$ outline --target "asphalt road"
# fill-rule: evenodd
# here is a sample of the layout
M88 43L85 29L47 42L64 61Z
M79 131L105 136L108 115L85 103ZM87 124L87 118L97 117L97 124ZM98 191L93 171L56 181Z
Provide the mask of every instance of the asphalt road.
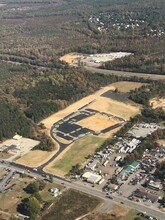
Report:
M65 187L74 189L91 195L94 196L98 197L102 199L106 202L106 206L108 207L109 205L109 210L111 209L113 204L118 204L122 202L123 203L127 206L131 208L135 209L139 211L147 214L150 216L156 217L160 220L164 220L165 218L165 214L162 212L156 209L146 206L142 203L140 203L134 202L123 197L115 195L111 195L113 199L106 198L105 193L106 192L102 192L94 188L89 186L85 186L82 184L75 182L70 182L60 177L53 175L53 179L55 183L59 184L63 184ZM4 161L1 165L0 163L1 166L10 168L10 169L18 171L23 172L34 177L37 177L42 179L46 178L43 176L48 175L50 174L40 170L38 171L34 171L33 169L26 166L21 165L14 163L9 163L11 162L4 163ZM0 162L1 163L1 159Z
M120 76L133 77L137 77L142 78L140 77L148 79L165 81L165 75L151 74L140 73L132 72L120 71L110 70L102 69L91 67L85 66L84 68L89 71L93 73L99 73L108 74L112 75L111 74Z

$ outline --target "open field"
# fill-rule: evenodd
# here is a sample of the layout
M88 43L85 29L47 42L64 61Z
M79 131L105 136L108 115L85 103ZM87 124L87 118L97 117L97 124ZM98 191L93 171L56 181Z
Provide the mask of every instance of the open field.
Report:
M136 89L134 88L138 88L142 86L142 85L146 85L146 83L135 82L121 81L120 82L112 83L111 85L115 87L117 89L118 89L119 92L124 93L131 92L129 91Z
M16 178L11 181L10 185L15 184L16 184L13 188L13 190L3 193L0 194L0 209L4 211L6 211L10 213L16 213L16 210L17 206L20 202L20 198L22 199L26 197L27 195L27 193L22 189L25 188L32 180L29 178L23 178L25 179L18 178L20 179Z
M104 129L117 123L118 123L118 121L112 118L110 119L108 116L102 115L98 113L94 115L77 122L76 124L81 125L79 126L85 127L92 130L96 131L100 131Z
M45 170L51 173L53 173L57 175L63 176L68 173L72 166L78 163L82 165L85 161L87 156L94 153L97 148L103 143L104 139L102 138L91 136L90 135L76 141L71 145L56 159L45 168Z
M81 216L91 211L101 204L102 201L99 199L77 191L71 190L70 190L66 192L57 200L56 201L49 211L49 213L46 213L42 218L42 220L48 220L46 219L52 220L56 219L61 220L74 220L80 216Z
M36 167L41 165L49 160L56 152L56 150L54 151L48 152L50 151L34 150L29 152L28 153L17 160L16 161L17 163L27 166L32 167Z
M163 108L161 109L165 110L165 98L161 98L155 97L157 98L154 98L150 100L150 104L154 109L159 108Z
M108 211L104 213L98 212L97 211L89 214L84 217L79 219L80 220L134 220L137 215L137 211L132 209L127 208L129 207L118 205L114 205L113 207L113 211L109 213Z
M104 97L100 97L99 99L94 102L90 105L90 108L93 109L103 112L105 112L111 114L115 116L121 117L126 120L129 120L130 117L135 115L139 113L140 111L139 107L138 106L134 106L130 104L126 104L122 102L120 102Z

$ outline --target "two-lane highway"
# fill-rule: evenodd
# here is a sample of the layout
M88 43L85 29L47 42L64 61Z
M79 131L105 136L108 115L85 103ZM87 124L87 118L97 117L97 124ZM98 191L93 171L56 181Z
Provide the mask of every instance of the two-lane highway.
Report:
M51 175L53 176L53 181L58 184L64 184L65 187L80 191L84 193L90 194L90 195L98 197L104 200L110 208L111 210L112 205L116 203L122 203L129 207L137 210L141 212L145 213L149 215L157 218L160 220L164 220L165 218L165 214L157 209L155 209L152 207L147 206L142 203L140 203L134 202L123 197L115 195L111 195L112 199L107 198L105 194L105 192L100 191L92 187L84 185L80 183L76 182L70 182L67 180L65 180L65 179L55 175ZM29 167L10 162L5 163L0 160L1 165L4 167L9 168L13 170L25 173L34 177L44 179L46 175L50 175L49 173L39 170L40 171L36 171Z

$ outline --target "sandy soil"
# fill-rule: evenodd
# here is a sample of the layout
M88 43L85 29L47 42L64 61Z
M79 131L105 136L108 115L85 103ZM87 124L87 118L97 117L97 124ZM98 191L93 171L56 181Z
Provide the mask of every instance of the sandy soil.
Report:
M153 106L154 109L159 108L163 108L161 109L165 110L165 98L159 98L157 97L150 100L150 105Z
M90 117L89 117L77 122L77 124L83 127L85 127L95 131L100 131L108 127L118 123L118 121L112 118L111 119L107 116L104 116L98 113L94 115Z
M41 165L42 164L48 161L56 152L56 150L51 152L38 150L33 150L35 151L31 151L25 155L20 158L21 159L16 160L16 162L22 164L26 166L32 167L36 167Z
M82 54L74 53L70 53L68 54L67 54L61 57L60 58L61 61L64 61L70 64L78 63L77 62L77 60L75 59L82 57L83 55Z
M112 86L110 85L102 88L98 91L93 94L83 98L83 99L80 100L72 104L66 108L50 116L42 121L46 127L46 128L50 129L54 123L58 121L67 115L75 111L76 111L83 106L94 100L99 98L101 94L102 94L109 90L113 90L116 89Z
M138 113L139 111L139 107L133 106L129 104L124 104L126 103L116 101L105 97L101 97L98 99L90 105L90 108L100 111L105 112L111 114L115 116L121 117L126 120L127 120L132 116Z

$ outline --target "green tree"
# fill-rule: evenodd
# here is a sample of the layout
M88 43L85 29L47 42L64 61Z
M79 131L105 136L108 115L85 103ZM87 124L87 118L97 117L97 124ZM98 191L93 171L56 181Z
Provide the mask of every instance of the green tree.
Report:
M35 193L39 191L39 183L37 182L33 182L28 185L27 186L25 190L26 190L26 192L31 194Z
M21 213L30 217L30 220L34 220L36 219L36 215L39 213L40 209L40 204L38 200L33 196L28 197L30 198L25 198L22 202L20 208L21 206Z

